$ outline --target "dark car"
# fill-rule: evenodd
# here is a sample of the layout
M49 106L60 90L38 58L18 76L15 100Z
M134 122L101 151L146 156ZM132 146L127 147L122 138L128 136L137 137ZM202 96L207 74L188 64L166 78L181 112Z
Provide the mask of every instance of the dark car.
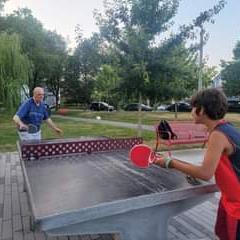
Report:
M238 100L228 100L228 112L240 112L240 101Z
M131 103L127 105L124 109L126 111L138 111L139 105L138 103ZM146 105L142 104L141 105L141 110L144 111L152 111L152 108Z
M104 102L92 102L90 105L90 110L95 111L113 111L114 109L114 107Z
M168 111L173 111L171 112L175 111L175 104L177 105L177 111L180 112L191 112L192 108L190 104L186 102L176 102L176 103L170 105L165 109Z

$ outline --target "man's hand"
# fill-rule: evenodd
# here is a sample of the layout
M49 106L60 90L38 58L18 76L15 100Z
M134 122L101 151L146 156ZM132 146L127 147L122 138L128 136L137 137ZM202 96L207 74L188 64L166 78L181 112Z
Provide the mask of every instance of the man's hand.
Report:
M13 120L16 124L18 129L21 131L27 131L28 130L28 126L22 122L18 115L14 115Z
M20 132L22 130L23 131L27 131L28 130L28 126L25 124L21 122L20 121L18 125Z
M48 118L46 121L46 122L49 126L50 127L58 134L61 136L63 135L63 131L55 125L53 121L52 122L51 118Z
M55 129L56 133L60 135L61 137L63 135L63 131L59 128L56 127Z

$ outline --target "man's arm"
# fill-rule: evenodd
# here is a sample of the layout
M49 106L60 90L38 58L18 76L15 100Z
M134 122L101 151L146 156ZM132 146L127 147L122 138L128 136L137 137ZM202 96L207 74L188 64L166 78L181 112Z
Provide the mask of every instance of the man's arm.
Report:
M13 118L13 120L17 125L19 129L28 129L28 126L22 122L18 115L15 114Z
M59 134L62 135L63 131L55 125L55 123L50 119L52 118L48 118L47 120L46 118L46 122L50 128L51 128Z
M30 100L25 101L27 102L22 103L18 110L15 114L13 118L13 120L17 125L19 129L22 129L27 130L28 128L28 126L20 119L22 119L26 116L28 115L30 106Z

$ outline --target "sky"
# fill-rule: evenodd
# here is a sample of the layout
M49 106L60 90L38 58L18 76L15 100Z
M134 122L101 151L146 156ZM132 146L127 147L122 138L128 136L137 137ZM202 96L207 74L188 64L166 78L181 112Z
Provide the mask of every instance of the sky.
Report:
M26 7L32 10L33 15L40 21L47 30L56 30L56 32L64 37L70 47L75 47L75 28L78 23L83 31L83 37L90 37L92 32L96 32L98 30L93 15L93 10L96 9L103 13L103 0L21 0L9 0L5 5L5 13L10 13L20 7ZM232 51L238 40L240 40L240 16L239 12L240 8L240 0L227 0L227 4L223 10L215 17L215 24L206 23L205 26L206 31L211 35L207 43L204 47L204 57L208 59L207 62L209 66L219 66L221 60L230 61L232 58ZM175 25L175 29L182 24L188 24L203 11L213 7L219 0L181 0L178 12L174 19Z

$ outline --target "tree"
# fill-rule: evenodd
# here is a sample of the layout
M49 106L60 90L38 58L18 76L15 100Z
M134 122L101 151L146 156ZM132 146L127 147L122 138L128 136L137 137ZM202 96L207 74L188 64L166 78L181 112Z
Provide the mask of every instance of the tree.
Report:
M117 101L118 99L117 94L114 94L114 90L116 90L118 86L118 83L119 79L117 71L113 66L105 64L104 63L101 67L99 72L97 76L96 77L96 83L95 96L100 100L104 100L116 106L118 102Z
M186 97L192 94L193 89L196 89L197 80L196 75L197 70L196 59L196 54L189 49L186 48L184 44L180 42L173 45L171 41L165 44L160 47L153 49L152 53L152 57L153 61L150 62L149 67L151 73L150 78L151 83L150 86L150 93L151 91L150 99L155 103L166 100L172 99L178 100Z
M200 33L199 54L199 67L198 76L199 74L198 83L198 90L201 90L203 86L203 66L204 68L203 61L203 46L207 40L209 36L205 31L203 26L205 22L209 22L214 23L214 21L213 17L219 13L224 7L226 3L226 1L224 0L220 0L214 7L208 10L201 13L200 14L194 21L194 26L198 27L200 29Z
M149 71L149 64L151 61L151 51L152 47L155 43L155 39L168 29L171 24L170 21L175 15L179 4L178 0L167 1L157 0L137 0L133 1L127 0L121 0L105 6L105 14L96 13L96 19L100 28L100 32L103 38L107 41L109 45L113 47L120 60L120 64L121 68L120 72L120 76L122 80L121 88L128 96L128 98L149 98L149 92L147 89L149 86L149 77L151 74Z
M196 46L192 46L188 49L185 45L186 40L195 37L196 28L202 27L205 22L213 22L213 18L226 4L226 0L221 0L212 8L203 12L189 25L180 27L180 32L173 34L168 38L164 40L163 35L173 25L173 17L176 15L180 0L167 1L163 0L122 0L115 2L105 4L105 10L103 14L96 12L95 16L100 29L101 35L119 58L120 66L121 89L125 92L128 98L136 99L141 95L146 99L151 99L153 101L170 96L179 97L185 96L191 94L196 85L193 80L197 81L196 76L198 72L196 53L199 48L199 44ZM146 76L148 76L148 81L144 81ZM156 93L156 87L160 90ZM201 63L201 70L204 65Z
M48 31L46 35L46 43L45 48L47 52L48 49L48 53L45 53L46 66L45 67L45 83L50 91L53 93L56 99L56 109L58 108L59 98L60 92L61 82L63 79L64 72L66 59L67 57L66 46L65 42L60 35L59 35L55 32Z
M80 78L79 80L80 72L80 68L79 59L77 58L78 57L74 55L72 56L68 56L66 62L64 73L64 83L63 81L64 96L66 101L72 103L77 103L81 102L83 89L81 89Z
M102 64L103 58L101 40L97 34L93 34L90 38L82 38L81 33L78 37L78 45L75 51L73 56L68 58L68 60L65 72L65 76L64 89L67 94L66 97L69 101L76 101L76 103L91 103L91 97L94 92L96 81L96 77L99 71Z
M42 24L36 19L32 16L31 10L24 8L25 9L20 9L9 15L4 19L4 23L0 26L0 30L10 33L10 34L15 33L19 34L22 40L22 46L23 50L28 56L32 63L32 76L29 80L28 84L31 90L36 86L40 84L42 79L44 78L44 69L46 61L45 62L43 49L44 43L44 36Z
M56 101L56 111L58 108L59 98L60 94L61 82L63 79L64 73L65 59L66 59L65 55L59 55L49 54L46 59L47 59L48 66L46 68L46 76L45 83L48 89L52 92L55 97Z
M215 66L211 67L209 67L206 65L204 65L202 71L202 76L203 88L207 88L208 87L213 83L211 82L213 78L217 75L218 72Z
M48 31L43 28L42 23L35 18L32 14L31 10L26 8L18 10L4 18L3 24L0 25L0 31L4 31L10 33L18 33L22 40L22 46L23 50L27 55L32 63L32 75L30 76L28 84L32 91L35 86L43 84L48 76L45 74L49 74L48 69L48 65L49 55L60 55L65 54L66 48L66 44L61 36L54 32Z
M6 0L0 0L0 15L4 7L4 4L8 1Z
M240 41L238 41L234 49L233 50L233 60L229 62L225 62L225 61L222 62L222 66L221 77L223 81L223 85L224 89L225 90L227 95L234 96L240 95L240 50Z
M27 56L22 53L22 51L19 36L15 34L10 35L6 33L2 33L0 36L0 101L3 102L3 105L11 110L19 104L20 100L20 91L24 83L27 83L28 78L31 74L31 66Z
M238 41L234 49L233 50L233 56L234 60L239 60L240 58L240 41Z

